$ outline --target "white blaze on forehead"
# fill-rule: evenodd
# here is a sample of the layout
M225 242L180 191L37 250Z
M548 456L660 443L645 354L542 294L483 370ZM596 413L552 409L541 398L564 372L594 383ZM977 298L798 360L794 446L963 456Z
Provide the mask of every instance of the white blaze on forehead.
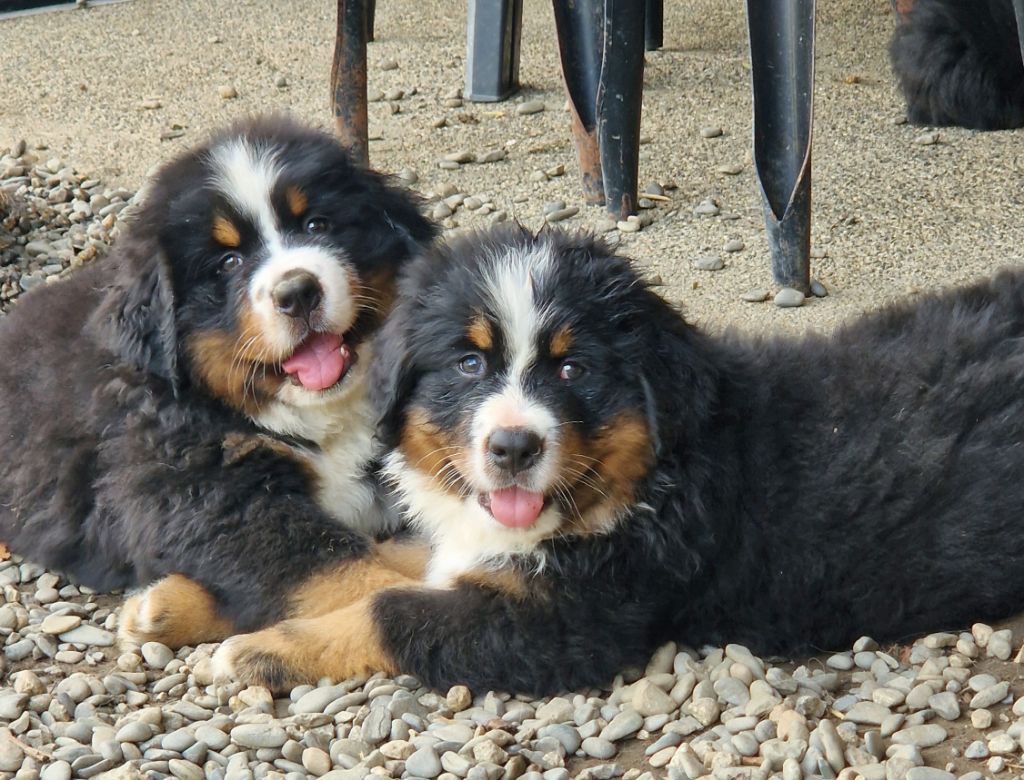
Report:
M265 244L272 250L280 248L282 244L278 223L271 201L271 196L280 174L280 167L274 150L269 145L257 145L243 138L235 138L213 147L210 152L213 171L213 185L243 214L251 218L256 225Z
M538 337L548 315L537 302L537 292L550 272L553 261L551 249L545 242L530 249L514 249L495 260L484 276L484 291L494 312L503 335L510 384L520 385L525 372L536 359Z

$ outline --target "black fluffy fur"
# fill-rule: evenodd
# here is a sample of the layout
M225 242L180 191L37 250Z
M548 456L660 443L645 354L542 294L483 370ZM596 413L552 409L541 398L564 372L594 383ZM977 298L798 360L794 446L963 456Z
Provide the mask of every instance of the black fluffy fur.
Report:
M914 124L936 126L957 126L982 130L1014 128L1024 126L1024 68L1011 0L915 0L912 9L898 25L890 49L893 67L907 102L908 119Z
M379 387L387 434L396 445L405 409L432 403L420 393L433 373L450 371L454 351L441 363L433 347L465 329L458 306L438 310L438 295L470 296L490 258L550 240L556 245L556 289L547 289L556 317L572 319L579 342L590 345L592 384L577 386L579 413L632 406L642 413L652 392L651 438L659 451L638 489L637 502L610 534L545 541L543 568L533 558L512 560L529 592L526 598L464 581L451 590L405 590L378 594L373 607L385 648L400 668L443 690L452 684L540 693L604 683L628 664L642 664L659 644L672 639L692 645L738 641L763 654L842 648L861 634L885 640L1007 616L1024 608L1024 445L1024 271L1010 270L972 286L918 299L862 317L829 336L757 341L712 337L692 327L640 279L629 263L590 238L553 234L538 239L521 230L508 229L455 243L412 266L404 296L386 329L379 366L397 368ZM454 391L433 403L460 406L466 397Z
M171 573L181 573L207 586L240 631L264 624L278 615L289 588L326 563L366 552L367 540L333 521L315 501L308 472L294 459L260 446L235 463L224 444L238 434L267 437L250 419L208 394L194 378L183 343L193 329L232 321L232 296L205 267L219 260L204 248L215 197L208 185L206 145L169 164L157 176L139 214L112 254L66 280L31 292L0 323L0 351L9 357L0 364L0 437L7 450L0 464L0 538L13 550L98 589L134 587ZM277 150L281 164L321 198L331 198L332 237L355 261L360 272L392 272L434 235L415 203L376 174L356 168L336 140L279 118L237 126L210 143L240 134Z

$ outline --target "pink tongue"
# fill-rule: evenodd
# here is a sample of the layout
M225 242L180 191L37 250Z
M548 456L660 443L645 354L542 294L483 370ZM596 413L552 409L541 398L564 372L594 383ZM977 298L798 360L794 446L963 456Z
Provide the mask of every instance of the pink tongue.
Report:
M536 521L543 507L544 499L543 494L530 492L518 487L511 487L491 492L489 505L492 515L503 525L513 528L523 528L528 527Z
M287 374L295 375L302 386L309 390L323 390L337 383L344 373L348 365L349 353L340 336L330 333L314 333L303 342L291 357L281 365Z

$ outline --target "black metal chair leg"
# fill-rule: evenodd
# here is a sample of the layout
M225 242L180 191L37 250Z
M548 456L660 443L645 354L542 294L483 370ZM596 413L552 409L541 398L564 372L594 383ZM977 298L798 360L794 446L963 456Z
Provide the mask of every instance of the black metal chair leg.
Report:
M477 102L492 102L504 100L519 89L519 66L523 0L469 0L467 8L467 46L465 98Z
M580 166L585 202L598 206L606 202L597 134L597 98L604 47L604 14L601 0L589 0L570 3L552 0L564 82L569 99L572 130Z
M1016 19L1017 31L1022 57L1024 61L1024 0L1013 0L1013 5Z
M366 0L366 19L367 41L372 43L375 39L375 20L376 0Z
M645 0L645 48L649 51L661 49L663 44L664 0Z
M576 0L573 4L556 0L553 4L564 78L569 97L573 132L583 179L584 198L588 203L605 205L610 213L620 219L636 211L640 114L642 99L644 53L644 14L636 14L636 0Z
M354 162L368 167L367 62L366 48L367 40L367 0L337 0L337 30L331 77L332 104L336 133L349 148Z
M598 138L607 210L621 220L635 212L637 207L639 146L644 64L644 19L636 10L635 0L605 0L605 14L604 59L598 92Z
M811 156L814 38L814 0L747 0L747 13L752 63L754 162L762 192L774 279L778 284L809 292L810 272Z

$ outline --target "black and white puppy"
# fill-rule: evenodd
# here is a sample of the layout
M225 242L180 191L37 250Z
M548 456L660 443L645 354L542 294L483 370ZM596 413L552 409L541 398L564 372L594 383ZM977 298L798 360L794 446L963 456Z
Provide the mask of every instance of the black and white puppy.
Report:
M392 303L396 272L435 235L411 199L376 174L356 167L338 141L281 117L237 125L167 165L155 176L138 215L111 254L63 282L33 291L0 324L0 351L9 356L0 366L0 439L18 451L0 461L0 537L13 550L95 588L130 588L173 574L156 597L133 600L122 631L131 640L159 639L174 645L219 637L242 627L254 628L285 613L298 585L366 549L363 532L376 530L383 520L366 470L374 459L373 418L367 397L368 341ZM185 620L174 621L164 607L175 602L186 607ZM212 599L190 583L204 584Z
M909 12L899 23L890 47L892 64L907 103L908 118L913 124L938 126L952 125L982 130L994 130L1024 126L1024 68L1012 0L914 0Z
M376 368L389 474L433 547L424 582L378 576L383 588L338 609L227 640L214 659L222 672L275 686L327 676L340 679L372 669L408 672L441 689L458 682L482 689L547 692L605 683L670 639L692 644L738 642L768 653L843 647L863 633L883 640L1005 616L1024 609L1024 272L1005 272L988 281L866 315L829 336L759 341L711 337L686 323L623 259L592 238L505 228L441 247L409 268L396 309L383 330Z

